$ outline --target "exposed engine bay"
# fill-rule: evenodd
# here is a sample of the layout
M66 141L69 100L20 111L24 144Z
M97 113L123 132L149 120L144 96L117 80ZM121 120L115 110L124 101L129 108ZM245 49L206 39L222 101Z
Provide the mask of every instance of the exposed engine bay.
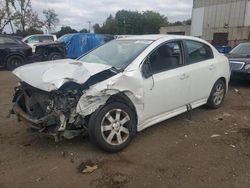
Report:
M74 137L86 133L86 126L84 118L80 115L76 113L76 106L83 92L79 90L81 89L71 88L63 89L50 92L43 91L33 87L26 83L22 82L19 87L16 88L16 92L13 101L15 104L13 108L13 113L17 114L20 120L25 120L32 124L31 127L33 130L50 135L54 136L55 140L58 141L64 138L70 139Z

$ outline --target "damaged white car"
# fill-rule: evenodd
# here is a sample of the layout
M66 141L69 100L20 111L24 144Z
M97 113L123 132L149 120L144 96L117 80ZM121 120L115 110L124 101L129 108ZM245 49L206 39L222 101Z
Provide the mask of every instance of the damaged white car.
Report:
M212 108L218 108L222 103L227 89L230 76L230 70L227 58L219 53L208 43L200 39L186 36L162 35L143 35L114 40L103 45L75 60L68 59L30 64L17 68L13 72L20 80L20 84L15 90L12 113L17 115L18 119L28 121L31 128L41 134L51 135L58 141L64 138L68 139L88 133L92 142L106 151L115 152L125 148L130 142L137 132L164 120L205 104Z

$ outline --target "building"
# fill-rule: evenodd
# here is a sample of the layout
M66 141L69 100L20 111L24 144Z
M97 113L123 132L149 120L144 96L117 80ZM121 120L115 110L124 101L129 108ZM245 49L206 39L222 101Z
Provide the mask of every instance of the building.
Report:
M234 46L241 42L250 41L250 0L194 0L193 3L192 20L191 31L191 35L202 38L206 40L214 45L227 45Z
M185 35L190 35L191 30L191 26L189 25L185 25L181 26L175 26L161 27L160 29L160 33L163 34L170 34Z

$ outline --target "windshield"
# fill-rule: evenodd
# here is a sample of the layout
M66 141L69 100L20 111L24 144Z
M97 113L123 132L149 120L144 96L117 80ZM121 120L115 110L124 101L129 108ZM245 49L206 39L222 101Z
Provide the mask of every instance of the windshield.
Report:
M244 43L240 44L237 46L232 50L231 50L230 54L235 54L246 55L250 55L250 43Z
M79 58L80 61L83 61L87 63L97 63L109 65L119 70L121 70L127 67L142 51L152 43L152 41L146 40L114 40L112 41L107 43L99 47L87 54Z

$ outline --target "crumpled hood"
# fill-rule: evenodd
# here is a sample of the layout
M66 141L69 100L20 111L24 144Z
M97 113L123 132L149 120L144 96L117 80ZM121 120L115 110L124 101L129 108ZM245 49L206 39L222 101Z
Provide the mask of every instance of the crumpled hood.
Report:
M85 83L91 76L108 69L112 67L104 64L86 63L77 60L67 59L62 60L57 60L30 64L19 67L12 72L22 81L23 81L36 88L46 91L50 91L59 89L64 83L71 81L81 84Z

